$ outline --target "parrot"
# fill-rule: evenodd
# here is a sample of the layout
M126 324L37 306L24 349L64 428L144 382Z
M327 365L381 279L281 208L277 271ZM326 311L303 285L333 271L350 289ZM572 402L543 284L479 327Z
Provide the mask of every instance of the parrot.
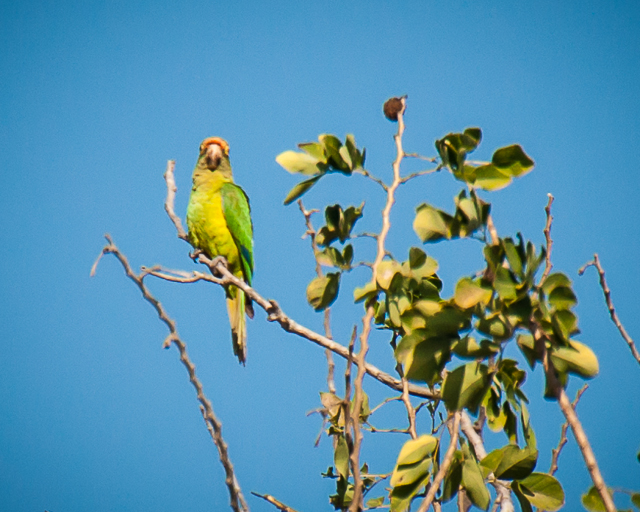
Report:
M219 137L209 137L204 140L200 146L199 156L192 177L192 187L187 212L188 239L191 245L211 259L221 256L226 259L229 271L239 279L251 286L254 268L253 247L253 228L248 196L243 189L234 182L229 156L229 144ZM225 289L227 309L231 330L234 353L242 364L246 364L246 315L252 318L254 313L251 299L239 288L229 284Z

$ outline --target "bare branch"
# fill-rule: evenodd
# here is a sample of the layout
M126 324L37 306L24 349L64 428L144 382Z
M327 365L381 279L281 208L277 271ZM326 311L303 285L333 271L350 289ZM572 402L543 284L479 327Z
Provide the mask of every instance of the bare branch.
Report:
M593 483L601 497L607 512L616 512L616 508L599 469L595 456L582 426L563 387L561 386L546 346L546 337L540 326L533 320L531 330L534 337L536 349L542 356L542 360L548 387L557 400L560 408L570 426L579 447Z
M202 384L196 375L195 368L188 355L185 342L179 336L175 321L169 317L161 304L149 291L144 282L144 276L151 275L149 271L136 275L133 271L127 259L116 246L109 235L104 235L108 243L103 249L92 270L93 276L101 257L105 254L113 254L121 264L126 274L139 288L145 300L153 306L162 322L166 325L170 333L165 341L164 346L168 347L171 342L176 346L180 354L180 359L189 374L189 379L196 391L198 400L201 405L201 410L213 439L226 475L225 482L229 491L231 508L236 512L249 510L236 478L232 464L228 454L228 447L222 436L222 427L213 410L211 403L204 393Z
M436 162L437 158L435 157L428 157L421 155L417 153L404 153L404 157L409 158L414 158L431 162Z
M408 430L412 438L413 439L417 439L416 420L416 412L412 405L410 400L408 388L409 384L408 381L404 375L403 367L398 363L396 370L400 376L402 380L403 388L401 398L404 404L407 411L407 415L409 424Z
M374 176L365 169L361 168L363 169L357 169L353 171L355 172L362 175L367 178L373 181L382 187L384 191L388 191L388 186L380 179Z
M453 425L451 435L450 443L444 458L436 475L425 497L418 510L418 512L426 512L430 506L453 459L453 456L456 449L459 432L461 416L460 411L456 411L453 416Z
M318 246L316 240L316 231L311 221L311 215L319 210L306 210L301 199L298 202L299 207L305 219L305 224L307 229L306 233L310 238L312 251L316 262L316 272L319 278L323 276L322 268L317 256L318 252ZM327 378L328 391L335 394L336 390L334 377L335 367L331 351L325 348L325 353L328 369ZM332 340L330 316L330 306L324 310L324 328L326 337Z
M351 407L351 374L352 368L354 347L357 336L357 328L354 326L348 349L349 353L345 370L345 394L342 406L345 420L345 437L349 452L349 459L354 482L354 486L362 486L362 478L360 473L359 460L358 454L355 451L354 445L354 440L360 432L360 418L359 411Z
M288 317L275 300L268 300L263 297L251 287L229 272L222 260L211 260L201 254L197 257L202 263L208 266L217 274L221 276L219 284L224 286L230 284L239 288L268 314L267 320L271 322L277 322L285 331L299 336L330 350L346 360L348 356L348 348L300 324ZM371 364L365 362L364 366L365 372L380 382L391 388L401 392L403 388L401 380L395 378ZM409 391L410 395L431 399L439 399L439 394L425 387L409 384ZM359 358L355 358L353 364L360 366Z
M251 491L251 494L260 498L275 506L279 510L282 512L297 512L294 509L284 504L275 498L271 495L267 494L264 495Z
M404 156L404 152L402 148L402 137L404 130L403 114L406 107L406 98L402 97L402 108L397 117L398 129L394 138L397 151L397 155L393 163L393 181L391 185L384 187L387 193L387 200L382 213L382 227L377 239L377 252L372 268L372 282L377 282L377 276L378 268L386 254L385 241L391 226L390 213L395 201L395 191L400 185L400 165ZM369 348L368 343L374 312L373 304L369 304L363 319L363 328L360 338L360 350L356 359L358 370L355 385L355 401L354 408L355 414L360 414L364 395L362 388L363 377L366 371L366 364L365 359ZM348 511L355 512L362 508L363 494L361 481L359 485L354 485L354 495ZM355 457L359 458L362 439L362 434L359 428L355 428L354 449Z
M438 172L442 169L442 165L439 165L435 168L418 171L404 177L400 180L401 185L402 184L406 183L411 180L418 177Z
M181 219L175 214L174 205L177 188L175 181L174 175L175 161L169 160L167 163L167 167L164 176L167 187L167 194L165 204L165 210L176 228L178 237L188 242L188 236L182 225Z
M569 422L565 422L562 426L560 440L557 448L552 450L552 460L549 472L548 473L553 476L558 468L558 461L560 453L564 446L568 442L567 435L567 431L569 426ZM585 383L583 387L578 391L576 396L574 400L571 405L574 411L582 395L586 390L588 388L588 384Z
M545 269L541 278L540 283L544 282L548 276L553 266L551 262L551 254L553 243L550 235L553 218L551 214L551 207L554 200L554 196L548 192L548 203L545 208L546 216L546 224L543 232L545 236L546 244Z
M637 349L632 338L629 335L620 321L617 314L611 299L611 291L609 288L605 279L605 273L603 268L600 263L598 255L594 253L594 261L589 262L579 269L579 275L583 275L586 269L590 266L594 266L597 270L600 280L600 284L604 294L606 304L613 322L628 345L634 357L640 365L640 354Z
M482 439L476 431L470 418L466 411L462 411L461 420L461 429L469 441L473 446L477 457L479 461L485 458L487 454ZM507 483L500 480L494 479L491 483L496 490L501 509L501 512L514 512L514 508L509 488L507 487Z
M487 230L489 231L490 239L490 245L498 245L499 243L499 239L497 231L494 224L492 216L489 214L487 217Z

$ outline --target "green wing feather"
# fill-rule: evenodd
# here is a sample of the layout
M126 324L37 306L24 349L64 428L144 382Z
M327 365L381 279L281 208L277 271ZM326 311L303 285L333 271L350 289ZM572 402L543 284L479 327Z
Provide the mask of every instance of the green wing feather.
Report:
M254 267L253 250L253 229L250 212L249 200L245 192L237 185L233 183L226 183L221 187L222 205L223 213L229 230L238 248L240 255L244 277L247 284L251 285Z

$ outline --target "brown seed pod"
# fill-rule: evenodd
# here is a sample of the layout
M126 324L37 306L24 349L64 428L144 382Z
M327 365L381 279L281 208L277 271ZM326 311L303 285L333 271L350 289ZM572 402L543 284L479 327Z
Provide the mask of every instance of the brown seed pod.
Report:
M403 109L403 99L407 97L405 96L401 97L394 97L389 99L384 103L383 107L383 111L386 118L391 121L397 122L398 115Z

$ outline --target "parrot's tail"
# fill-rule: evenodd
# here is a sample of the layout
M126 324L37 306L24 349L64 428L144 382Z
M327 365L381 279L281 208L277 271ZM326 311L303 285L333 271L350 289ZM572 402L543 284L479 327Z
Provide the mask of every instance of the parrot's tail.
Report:
M235 297L226 297L228 313L232 334L233 349L234 353L238 358L240 363L245 364L246 360L246 329L245 306L245 295L242 290L236 289Z

